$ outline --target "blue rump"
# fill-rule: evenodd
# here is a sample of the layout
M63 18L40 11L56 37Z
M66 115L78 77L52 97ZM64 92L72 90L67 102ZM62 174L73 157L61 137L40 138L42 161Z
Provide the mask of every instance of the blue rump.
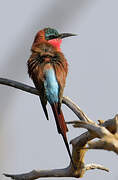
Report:
M44 85L47 97L47 101L48 100L50 104L52 104L56 102L58 102L59 98L58 95L59 97L59 86L56 78L55 73L53 69L54 68L49 68L51 69L47 69L45 72L45 78Z

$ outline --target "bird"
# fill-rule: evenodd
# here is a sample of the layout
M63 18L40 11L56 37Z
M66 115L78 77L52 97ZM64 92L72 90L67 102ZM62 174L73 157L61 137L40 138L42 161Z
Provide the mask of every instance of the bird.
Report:
M75 36L77 34L67 33L61 33L61 34L55 29L48 27L45 28L40 30L39 30L36 35L33 43L31 49L32 54L31 55L27 62L28 70L29 77L32 79L34 84L36 88L39 92L40 101L47 120L49 120L48 112L46 107L47 103L48 102L51 106L54 116L57 128L58 133L62 135L68 153L72 164L74 168L76 168L73 161L68 142L66 134L68 130L61 107L63 97L63 93L66 81L66 79L68 71L68 63L61 50L61 45L63 38L66 38L71 36Z

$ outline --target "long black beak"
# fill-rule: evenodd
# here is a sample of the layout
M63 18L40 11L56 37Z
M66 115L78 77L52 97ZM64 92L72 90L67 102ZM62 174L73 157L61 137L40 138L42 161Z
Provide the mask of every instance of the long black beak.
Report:
M77 34L67 33L61 33L63 34L59 34L58 38L62 38L61 39L72 36L77 36Z

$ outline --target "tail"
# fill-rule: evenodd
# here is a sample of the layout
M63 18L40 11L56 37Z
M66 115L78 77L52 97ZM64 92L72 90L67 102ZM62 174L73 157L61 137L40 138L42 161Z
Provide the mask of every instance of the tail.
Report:
M46 99L44 99L40 96L39 96L43 110L47 120L49 120L48 114L47 110L46 105L47 102L44 100Z
M47 120L49 120L48 113L46 107L46 106L41 100L42 107Z
M76 168L73 161L70 151L69 146L66 135L66 133L68 130L68 129L65 122L62 110L60 108L60 114L58 111L58 103L53 104L51 105L55 119L57 127L58 133L60 133L62 136L67 150L70 158L74 168L75 170Z

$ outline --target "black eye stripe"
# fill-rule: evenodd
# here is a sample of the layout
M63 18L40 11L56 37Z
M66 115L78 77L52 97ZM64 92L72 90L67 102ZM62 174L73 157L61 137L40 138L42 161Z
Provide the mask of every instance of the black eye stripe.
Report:
M50 34L49 39L54 39L58 37L55 35L51 35Z

